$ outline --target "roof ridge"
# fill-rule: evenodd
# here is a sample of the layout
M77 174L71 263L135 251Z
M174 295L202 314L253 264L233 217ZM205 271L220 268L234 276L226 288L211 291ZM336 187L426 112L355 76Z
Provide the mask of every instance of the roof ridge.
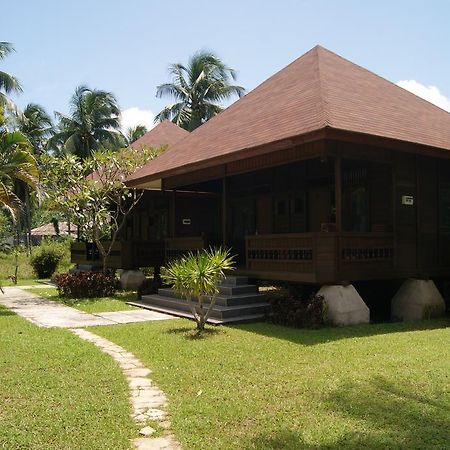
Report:
M321 118L324 127L330 126L331 122L329 116L330 111L329 108L329 104L327 96L326 85L325 87L324 81L322 77L322 72L320 66L320 51L324 48L318 44L314 49L316 50L316 60L318 76L319 90L319 96L321 103Z

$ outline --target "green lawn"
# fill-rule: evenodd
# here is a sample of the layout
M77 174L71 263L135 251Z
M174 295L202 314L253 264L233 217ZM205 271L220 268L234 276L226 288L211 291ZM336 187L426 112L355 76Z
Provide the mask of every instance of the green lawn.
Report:
M412 324L401 323L315 330L298 330L262 323L212 329L203 339L197 339L190 331L194 324L181 320L94 328L96 332L131 351L153 370L152 378L168 394L174 431L186 449L293 449L436 449L448 448L450 440L449 414L450 406L450 321L446 319Z
M0 448L9 450L22 449L44 450L53 449L69 450L74 449L98 450L109 449L130 449L129 440L137 435L137 431L129 416L128 388L119 368L108 355L102 353L92 345L81 340L66 330L38 328L0 307Z
M124 302L138 299L137 298L137 294L133 292L117 292L113 297L100 298L78 299L72 299L60 298L56 288L51 287L39 288L25 289L27 291L45 298L63 303L76 309L90 313L95 313L127 310L134 309L138 309L138 308L128 305Z
M30 261L30 257L27 251L24 249L18 253L18 284L26 285L27 284L35 284L38 282L32 268ZM13 252L6 252L0 251L0 286L8 286L12 285L11 278L9 278L15 274L15 256ZM70 261L70 251L68 243L63 256L63 257L57 269L56 273L63 273L68 271L73 265ZM37 250L38 247L33 247L33 251Z

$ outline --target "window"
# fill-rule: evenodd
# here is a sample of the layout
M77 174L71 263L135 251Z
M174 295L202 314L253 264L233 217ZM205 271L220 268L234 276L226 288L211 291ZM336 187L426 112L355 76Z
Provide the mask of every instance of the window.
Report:
M368 177L368 163L348 160L343 162L344 166L342 176L343 185L342 190L342 218L344 231L359 232L366 232L369 228L369 200Z
M285 200L279 200L277 201L276 210L276 214L279 216L285 216L287 213L287 201Z

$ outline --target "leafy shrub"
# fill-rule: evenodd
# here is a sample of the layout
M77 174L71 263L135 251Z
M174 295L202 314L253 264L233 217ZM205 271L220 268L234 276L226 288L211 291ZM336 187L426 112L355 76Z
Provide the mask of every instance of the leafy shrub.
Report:
M59 264L63 257L63 253L59 247L46 244L41 244L33 254L30 261L34 272L39 279L51 277L56 270Z
M295 289L272 295L269 294L268 299L272 309L272 313L269 318L273 323L300 328L318 328L324 324L325 314L326 309L323 296L312 293L308 296L302 297Z
M59 294L60 297L71 298L84 298L105 297L113 295L116 291L118 287L118 281L114 275L97 272L79 272L77 273L70 273L58 275L55 279Z

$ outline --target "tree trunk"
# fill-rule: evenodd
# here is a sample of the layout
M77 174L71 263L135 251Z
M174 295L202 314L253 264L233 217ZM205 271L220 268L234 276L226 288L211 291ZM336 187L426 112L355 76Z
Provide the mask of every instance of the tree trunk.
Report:
M199 314L198 312L199 319L197 322L197 328L200 332L204 330L206 322L206 312L204 308L202 296L199 296L199 300L198 298L199 304Z
M28 187L26 187L25 190L25 202L26 222L27 244L28 252L30 256L31 254L32 239L31 236L31 212L30 195Z

